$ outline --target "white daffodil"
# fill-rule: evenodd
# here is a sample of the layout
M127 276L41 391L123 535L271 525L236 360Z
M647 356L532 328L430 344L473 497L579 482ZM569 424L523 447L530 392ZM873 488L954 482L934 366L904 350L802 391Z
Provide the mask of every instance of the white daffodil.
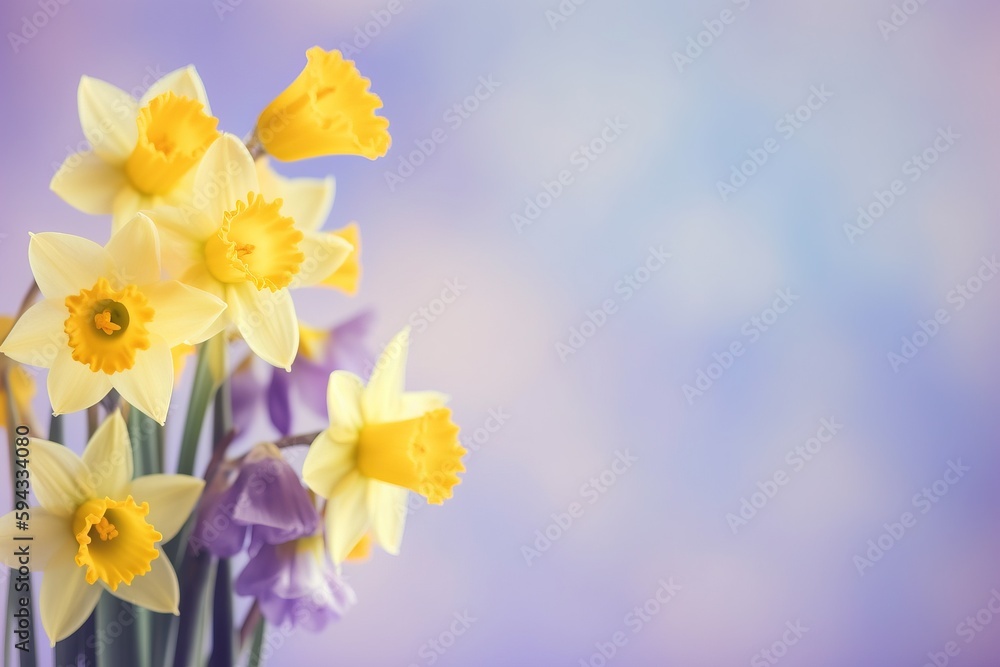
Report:
M164 261L169 273L183 282L216 295L229 305L225 319L237 328L255 354L274 366L290 369L299 345L298 320L288 288L315 285L331 274L350 254L353 246L335 235L300 229L288 214L282 199L270 199L262 193L253 159L243 143L235 136L226 134L210 147L196 171L191 205L181 207L162 207L147 212L160 229L164 244Z
M317 284L322 287L332 287L352 296L357 293L361 275L360 255L361 251L360 229L355 221L339 229L326 232L321 231L332 209L335 193L335 180L329 176L323 179L311 178L291 178L283 176L274 170L268 157L264 156L256 160L257 173L261 192L267 199L283 199L282 212L292 218L302 231L333 234L352 244L353 250L340 266Z
M388 345L378 360L367 386L354 373L334 371L329 378L328 399L330 427L319 435L311 445L304 464L303 478L309 488L326 499L326 533L331 557L337 565L343 562L369 531L388 553L398 554L404 528L408 490L426 496L429 503L440 504L452 495L452 489L459 481L458 473L465 471L461 459L467 451L458 443L458 428L451 420L451 411L444 407L447 397L436 392L403 392L409 330L404 328Z
M43 298L20 317L0 347L1 352L21 363L49 368L48 391L54 414L78 411L98 403L113 387L130 403L160 423L164 423L172 392L174 375L171 348L180 344L201 342L214 332L213 325L225 309L225 303L212 295L176 281L162 281L158 235L153 223L141 213L110 238L106 247L80 237L58 233L34 234L29 244L29 262Z
M195 506L205 482L187 475L148 475L133 480L133 458L125 420L116 411L96 430L81 458L66 447L43 440L31 440L29 466L32 488L41 506L0 516L0 545L3 561L10 567L17 568L19 548L29 548L31 568L43 572L40 601L41 620L52 645L73 633L92 613L104 589L121 599L160 613L178 613L179 590L176 574L168 559L156 547L176 535Z
M128 93L106 82L86 76L81 78L78 93L78 103L81 126L92 149L69 155L51 181L50 188L70 205L88 214L113 214L114 230L126 223L138 210L161 204L178 203L188 196L191 172L209 146L220 134L217 129L218 120L212 116L204 86L194 67L189 66L169 73L154 83L138 101Z

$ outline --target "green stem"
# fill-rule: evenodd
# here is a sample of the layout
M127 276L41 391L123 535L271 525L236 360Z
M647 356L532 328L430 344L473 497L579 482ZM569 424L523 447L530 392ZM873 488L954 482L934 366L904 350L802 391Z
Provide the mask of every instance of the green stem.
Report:
M212 650L207 667L231 667L234 663L234 656L233 637L234 633L233 620L233 597L231 581L230 562L228 558L220 558L217 564L216 577L214 589L214 601L212 618L213 636Z
M151 418L132 406L128 413L128 420L127 424L132 447L135 478L153 473L153 451L156 445L156 433L159 426ZM136 621L123 629L123 634L129 634L134 642L138 656L136 667L152 667L152 639L154 632L152 611L137 606L132 609ZM168 617L161 616L164 621Z
M84 665L96 665L96 613L92 613L82 626L69 637L57 643L55 649L55 663L57 667Z
M196 370L182 437L177 473L192 475L202 430L208 407L225 374L226 363L225 359L226 345L224 334L219 334L199 346ZM197 506L176 537L165 545L165 551L178 572L184 557L189 536L193 526L194 518L198 511Z
M253 643L251 647L248 664L248 667L257 667L260 665L265 625L265 622L262 618L257 625L254 635Z
M140 665L141 652L134 632L129 631L138 615L140 608L125 602L105 591L98 602L96 613L96 626L106 634L101 650L97 652L97 667L120 667L124 665ZM121 633L113 637L111 633L111 628L122 628ZM131 621L132 625L125 625Z
M57 643L55 649L55 662L56 666L73 665L96 665L96 641L92 641L95 637L96 625L95 612L91 614L82 626L69 637ZM64 443L64 421L62 415L54 415L50 421L48 438L50 442Z
M213 642L211 655L209 661L209 667L231 667L234 663L233 637L234 633L232 599L233 601L232 581L229 559L219 559L217 566L214 591L213 624ZM213 450L212 461L221 461L225 455L225 451L232 439L232 402L230 381L224 380L216 393L213 416Z
M207 605L204 593L208 585L211 568L211 554L204 550L187 553L183 559L179 573L179 578L182 583L179 609L180 615L175 617L170 630L170 636L166 644L167 650L164 656L164 664L176 667L188 667L195 664L201 658L198 648Z
M198 446L206 413L216 386L210 367L211 361L212 345L206 342L199 347L196 370L189 404L181 442L181 450L177 470L178 474L193 475Z
M210 582L213 573L211 553L188 549L188 539L195 521L197 507L176 538L167 547L167 552L178 570L181 590L180 615L172 624L165 665L171 663L176 667L186 667L201 661L204 620L212 602ZM218 410L219 400L229 403L228 391L216 392L226 374L226 343L224 335L220 334L200 345L190 402L182 436L178 473L191 475L194 471L197 450L209 403L217 393L216 424L212 431L219 432L219 418L226 419L230 409Z

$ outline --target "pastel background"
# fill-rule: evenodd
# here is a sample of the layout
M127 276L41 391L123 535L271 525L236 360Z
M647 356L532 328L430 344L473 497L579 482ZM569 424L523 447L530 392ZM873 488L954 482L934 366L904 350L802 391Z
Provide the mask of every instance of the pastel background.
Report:
M612 665L770 665L765 648L787 665L925 665L932 657L970 667L1000 662L1000 593L997 469L1000 282L988 264L1000 249L996 155L1000 155L997 31L1000 7L991 2L899 2L899 30L885 32L894 10L892 0L672 2L589 0L555 23L559 0L431 0L67 2L35 32L25 28L45 2L10 0L0 10L4 122L0 125L2 226L0 311L12 313L28 285L27 232L65 230L104 242L108 224L71 209L46 188L56 166L81 141L75 87L84 73L132 90L181 65L196 64L224 128L243 135L261 108L299 72L308 46L346 46L385 103L394 145L385 159L331 158L284 166L285 174L336 175L338 190L330 227L357 219L363 227L365 277L358 298L302 299L303 319L322 326L374 307L374 349L410 320L415 323L408 386L449 392L470 453L464 480L450 503L413 512L400 555L345 568L361 602L323 635L273 633L270 665L599 665L619 632ZM898 178L905 191L861 234L844 229ZM766 162L724 201L717 186L770 139ZM402 163L440 127L445 138L403 182L386 183ZM743 526L731 517L776 475L786 481ZM809 461L789 453L816 435L824 418L843 426ZM907 360L902 347L941 309L947 319ZM953 136L925 172L911 162L950 129ZM601 155L580 157L610 122L619 127ZM528 197L547 205L530 225L514 224ZM891 547L860 574L858 562L880 538ZM710 29L696 58L680 67L674 57ZM906 511L916 520L899 538L882 536ZM565 170L570 173L557 198L538 197ZM451 280L461 287L452 304L435 304ZM791 136L779 120L798 111L805 118ZM582 324L609 300L601 327ZM676 590L668 603L655 602L662 581ZM791 304L769 314L780 290ZM476 106L455 123L454 104ZM671 255L664 264L650 259L651 247ZM187 392L181 388L173 405L180 418ZM0 512L11 502L5 473Z

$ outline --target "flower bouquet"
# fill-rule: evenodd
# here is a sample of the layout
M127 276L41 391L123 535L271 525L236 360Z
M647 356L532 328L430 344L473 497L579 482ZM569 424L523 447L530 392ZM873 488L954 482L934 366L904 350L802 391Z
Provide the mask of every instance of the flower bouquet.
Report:
M287 178L271 164L329 155L385 156L390 144L387 120L376 114L383 104L351 61L316 46L299 76L265 108L245 141L219 130L201 79L193 67L178 69L152 84L138 99L111 84L84 76L78 90L79 116L90 150L68 156L51 181L51 190L84 213L112 217L103 241L39 230L26 245L34 282L15 318L0 321L0 413L9 435L14 510L0 519L0 549L10 570L7 623L22 665L35 663L34 605L58 665L166 666L260 664L268 652L267 631L320 630L345 614L357 598L341 574L342 563L365 558L373 544L398 554L411 491L438 505L451 496L465 455L443 393L403 389L409 330L396 334L362 380L368 313L325 331L304 326L297 318L292 291L315 286L355 294L361 274L359 226L323 230L334 196L333 178ZM53 415L46 438L39 438L32 413L33 375L25 366L47 368L47 391ZM80 454L65 446L63 414L86 410L87 444ZM261 405L281 437L270 442L240 444ZM329 427L315 433L293 433L293 413L302 408L327 416ZM174 389L189 356L195 363L186 409L172 412ZM167 461L165 442L179 435L178 457ZM287 453L307 446L301 467ZM251 601L247 614L235 614L240 597ZM31 572L42 572L39 592L32 590ZM258 379L261 364L272 368L264 382Z

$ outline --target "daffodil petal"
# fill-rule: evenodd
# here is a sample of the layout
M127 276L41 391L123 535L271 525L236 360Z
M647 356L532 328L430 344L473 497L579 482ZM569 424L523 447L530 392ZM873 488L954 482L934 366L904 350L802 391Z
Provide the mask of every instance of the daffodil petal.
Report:
M116 266L116 276L123 285L142 285L160 281L160 253L159 238L154 223L146 216L138 212L133 218L114 233L105 248L112 258Z
M43 626L52 646L69 636L84 623L96 606L102 591L102 586L87 584L84 569L76 565L74 558L79 547L74 540L53 556L42 580L40 599L40 614Z
M112 212L116 198L122 190L128 188L127 177L122 169L106 161L93 152L88 151L75 153L66 158L53 177L48 187L67 203L85 213L93 215L104 215Z
M23 512L12 511L0 518L0 561L13 569L25 564L18 561L18 547L30 544L30 566L33 571L44 571L52 556L68 544L76 544L72 531L70 518L52 513L41 507L31 507L27 530L16 529L16 515ZM32 538L30 543L13 538Z
M280 368L289 369L296 355L299 343L299 328L292 300L286 289L275 292L268 290L258 290L249 283L231 285L227 290L227 301L231 310L230 316L254 353L265 361Z
M136 119L138 107L134 98L126 92L107 82L83 75L78 88L78 108L83 133L92 146L95 153L108 163L122 165L135 148L138 138Z
M86 409L94 405L106 396L113 386L109 376L102 372L92 372L89 366L73 359L70 349L66 347L58 351L52 363L47 380L47 384L50 400L54 414L63 414Z
M150 571L134 578L130 585L120 585L113 591L101 582L102 587L118 598L147 609L157 612L178 615L179 591L178 581L174 568L166 557L161 547L159 556L150 563Z
M303 480L309 488L324 498L330 498L346 475L356 468L357 449L356 442L339 441L331 437L329 432L323 431L311 445L306 456L303 469Z
M99 278L114 275L114 263L109 253L101 246L94 242L79 236L53 232L32 234L29 244L29 261L33 274L41 292L47 298L63 299L67 296L77 294L81 288L89 288L95 284Z
M393 555L398 555L404 530L407 511L408 489L373 480L368 483L368 496L367 500L372 521L372 528L375 538L385 551Z
M361 412L361 402L364 391L364 386L362 380L354 374L347 371L338 370L331 373L328 383L327 392L327 402L328 414L332 428L359 431L363 425L363 418Z
M171 207L163 206L143 211L155 224L159 233L163 267L170 276L183 276L192 266L204 264L204 247L206 239L218 228L221 222L213 222L203 213L189 207Z
M21 363L47 368L51 366L55 357L53 350L59 350L67 347L68 339L63 329L64 324L69 315L63 301L55 299L44 299L31 306L17 321L0 347L0 352Z
M169 91L182 96L197 100L204 105L206 114L211 114L208 98L204 84L196 69L192 64L168 73L151 85L138 103L139 107L145 106L152 98Z
M149 324L149 330L161 336L171 348L182 343L196 344L206 339L205 332L213 329L216 322L226 308L226 303L213 295L177 281L165 281L143 287L144 295L155 312L154 320Z
M279 198L283 200L281 211L282 215L292 218L301 231L317 231L322 227L332 208L336 191L335 180L331 175L321 179L315 178L288 178L276 172L271 166L269 158L265 156L256 161L260 192L269 201Z
M32 439L30 446L31 454L28 465L31 473L32 489L41 506L54 515L62 517L71 517L79 505L94 496L95 491L89 477L89 472L83 461L67 447L47 441Z
M202 209L210 219L221 225L226 211L234 208L237 201L246 201L249 192L259 192L259 185L253 160L248 150L241 140L231 134L224 134L209 147L198 166L194 179L194 199L203 198L207 203Z
M112 384L124 399L159 423L164 425L173 387L173 363L170 347L163 339L157 336L151 336L150 348L136 353L134 365L130 369L115 374L112 378Z
M352 222L341 228L331 232L342 238L353 246L351 253L336 270L320 281L320 285L340 290L351 297L357 293L361 277L362 270L360 261L361 247L360 229L356 222Z
M90 439L83 453L82 459L89 472L90 480L98 497L108 496L114 498L124 497L133 474L133 458L128 429L121 413L116 410L101 424Z
M400 415L398 419L410 419L418 417L432 410L445 406L449 400L449 396L440 392L430 391L422 391L420 392L404 392L401 397Z
M389 421L395 419L399 412L405 380L405 369L408 352L410 328L405 326L390 342L383 351L376 363L362 399L362 407L365 420L370 422Z
M143 194L127 183L118 193L112 203L112 233L117 232L136 215L139 211L155 207L162 202L162 197Z
M352 245L338 235L331 233L306 232L298 247L305 257L299 273L295 277L293 286L300 287L316 285L332 274L338 267L342 265L354 249Z
M184 524L198 501L205 484L201 479L186 475L178 475L156 474L139 477L132 482L130 492L138 504L146 501L149 505L149 513L145 519L162 535L163 544L173 538Z
M328 500L326 511L326 523L327 539L330 555L335 564L340 565L369 529L370 523L366 504L368 481L355 471L347 478L342 481L335 497Z

